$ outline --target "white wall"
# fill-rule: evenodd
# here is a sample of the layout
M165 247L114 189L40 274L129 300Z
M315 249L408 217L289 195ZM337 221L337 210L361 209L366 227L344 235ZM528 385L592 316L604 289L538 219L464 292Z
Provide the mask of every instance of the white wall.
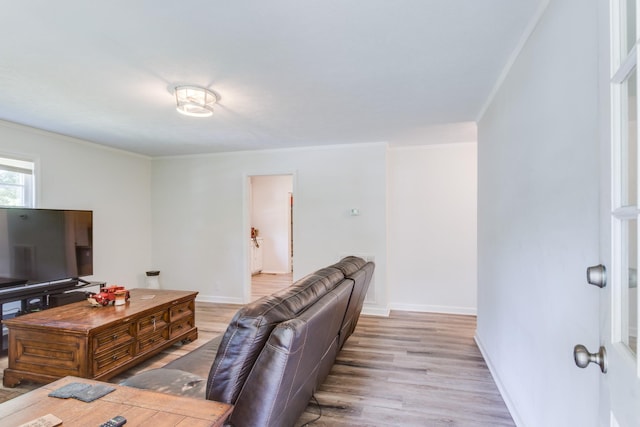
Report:
M246 298L248 280L244 242L248 241L249 219L245 218L247 180L250 176L284 174L294 174L294 280L334 262L342 255L353 254L375 258L376 268L373 295L375 300L364 307L369 313L386 314L389 308L460 313L476 313L476 143L461 143L388 149L386 143L287 150L277 150L155 159L153 176L154 248L154 265L162 271L163 286L182 289L199 289L201 300L239 302ZM350 208L360 209L360 216L350 216ZM387 284L387 260L391 282Z
M389 226L388 249L389 273L389 301L392 309L470 314L476 314L476 258L477 148L475 142L389 149Z
M290 195L293 191L293 175L273 175L271 176L257 176L251 177L251 198L252 202L251 213L251 226L259 230L259 235L262 239L261 247L263 258L262 273L269 273L282 274L290 272L290 252L289 248L290 228Z
M386 144L362 144L319 148L259 151L185 157L153 159L152 197L153 225L153 262L162 272L162 286L177 289L196 289L201 300L239 302L247 299L249 278L247 247L249 242L248 193L248 177L257 175L294 174L294 245L295 251L294 280L336 261L341 254L366 254L376 258L375 287L376 301L364 308L374 312L387 312L386 288L387 269L386 264ZM360 208L361 216L349 216L350 208Z
M144 286L144 272L150 268L151 239L150 184L151 164L148 158L102 147L82 141L27 127L0 121L0 155L15 156L36 162L37 207L45 208L93 210L94 275L86 278L125 286L130 288Z
M584 370L575 367L572 354L574 345L580 343L595 351L599 345L598 305L599 289L586 283L585 268L598 263L598 187L599 183L598 144L598 53L596 0L553 0L547 9L479 123L478 158L478 317L477 340L519 427L598 426L598 383L601 373L594 365Z

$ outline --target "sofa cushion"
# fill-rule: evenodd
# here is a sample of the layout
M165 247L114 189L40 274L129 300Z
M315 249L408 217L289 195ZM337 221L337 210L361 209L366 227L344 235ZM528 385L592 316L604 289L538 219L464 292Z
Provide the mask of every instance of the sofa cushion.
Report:
M205 391L206 379L186 371L164 368L153 369L137 374L120 383L122 385L136 388L152 390L174 395L201 398L205 398Z
M344 278L344 274L339 269L328 267L319 270L297 281L290 286L275 293L274 296L282 298L282 304L292 313L296 315L303 311L325 294L331 290Z
M334 265L329 267L334 268L341 270L344 276L348 277L363 267L367 262L363 259L358 257L352 256L347 256Z

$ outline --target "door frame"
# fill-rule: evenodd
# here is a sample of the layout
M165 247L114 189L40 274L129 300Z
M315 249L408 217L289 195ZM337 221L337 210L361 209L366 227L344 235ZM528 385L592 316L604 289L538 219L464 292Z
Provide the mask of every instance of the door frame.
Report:
M244 174L243 198L243 230L242 234L243 244L243 257L244 261L243 270L243 303L249 303L251 300L251 284L252 280L250 259L251 255L250 248L251 231L252 195L252 189L251 178L263 176L290 176L292 180L292 197L296 198L298 184L297 171L271 171L267 172L263 171ZM295 241L297 233L297 222L298 215L296 209L296 205L295 201L293 205L289 210L289 215L292 215L294 219L293 227L288 228L289 232L293 234L293 240L290 235L288 239L288 251L291 255L291 241L295 246ZM289 269L293 275L294 268L292 262L292 257L288 256Z

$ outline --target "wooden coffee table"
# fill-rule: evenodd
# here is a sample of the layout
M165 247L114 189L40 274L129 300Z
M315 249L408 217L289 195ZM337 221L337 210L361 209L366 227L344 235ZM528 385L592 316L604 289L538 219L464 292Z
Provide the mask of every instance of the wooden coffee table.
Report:
M143 361L178 341L196 340L198 334L195 325L195 298L198 292L152 289L130 289L130 299L125 305L100 307L93 307L86 301L79 302L17 317L3 322L9 329L8 368L4 370L3 385L11 388L24 379L44 383L50 382L66 376L72 376L102 380L107 379Z
M17 426L50 413L62 420L65 427L78 426L78 427L97 426L117 415L123 416L128 420L124 427L143 426L151 426L155 427L174 426L196 427L201 426L221 426L231 413L234 406L228 404L207 400L175 396L152 391L108 384L117 390L87 404L74 398L62 399L47 396L49 393L68 383L79 382L98 385L97 381L73 377L66 377L0 404L0 426Z

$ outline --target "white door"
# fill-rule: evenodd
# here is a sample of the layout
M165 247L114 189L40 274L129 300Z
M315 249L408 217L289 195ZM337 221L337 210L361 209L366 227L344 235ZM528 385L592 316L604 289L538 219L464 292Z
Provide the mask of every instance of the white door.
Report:
M611 79L610 83L611 99L611 137L609 142L611 158L603 160L610 164L603 166L603 171L611 171L606 178L610 184L611 194L604 190L602 199L603 211L602 255L607 267L606 286L602 288L601 319L601 340L606 352L607 372L602 377L600 392L601 398L601 424L615 427L640 426L640 367L637 342L638 322L637 270L639 253L638 222L639 217L638 200L639 179L638 172L638 85L637 0L610 0L611 20Z

